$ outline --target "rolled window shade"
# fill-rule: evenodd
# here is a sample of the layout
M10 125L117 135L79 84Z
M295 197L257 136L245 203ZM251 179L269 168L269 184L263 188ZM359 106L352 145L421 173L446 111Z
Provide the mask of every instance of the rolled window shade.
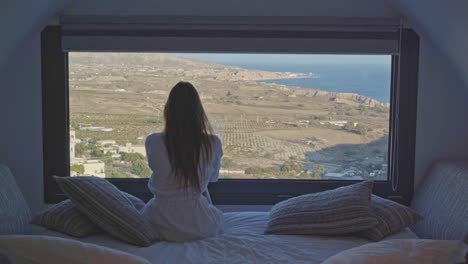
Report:
M121 52L125 51L144 52L211 52L276 53L311 53L334 54L397 54L399 50L399 21L384 19L354 19L283 17L172 17L78 17L70 16L61 18L61 23L63 27L63 39L62 46L65 51L100 51Z

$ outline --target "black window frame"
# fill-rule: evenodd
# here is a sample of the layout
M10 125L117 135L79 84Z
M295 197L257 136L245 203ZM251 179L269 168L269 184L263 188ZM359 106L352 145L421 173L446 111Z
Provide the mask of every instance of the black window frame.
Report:
M400 54L392 56L392 71L389 146L389 181L375 181L374 193L404 204L410 204L413 195L417 101L419 53L419 36L411 29L400 29ZM63 176L70 174L69 153L69 108L68 77L68 53L62 50L62 26L47 26L41 33L42 79L43 146L44 176L44 199L46 203L56 203L66 199L65 195L61 192L53 177L54 175ZM239 205L270 205L291 197L307 193L322 191L355 183L351 180L273 180L251 179L222 179L216 183L210 184L209 188L214 204ZM148 179L109 179L109 181L122 190L147 200L152 196L147 187ZM328 35L338 39L342 33L347 38L365 39L373 36L371 32L364 33L360 32L330 32L318 31L319 36ZM381 38L382 34L376 33L375 38Z

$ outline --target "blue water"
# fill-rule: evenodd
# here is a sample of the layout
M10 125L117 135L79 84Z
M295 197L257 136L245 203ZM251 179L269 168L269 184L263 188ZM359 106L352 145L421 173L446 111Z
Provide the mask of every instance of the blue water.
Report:
M382 102L390 102L391 66L391 56L381 55L319 55L269 54L189 54L177 54L178 56L213 62L221 64L251 69L280 72L312 73L317 77L309 78L286 79L276 80L268 80L263 82L277 83L284 85L318 89L333 92L344 92L355 93L375 99Z
M390 65L378 64L374 65L366 64L347 64L343 65L323 64L302 64L298 63L282 64L257 65L254 63L242 64L232 65L250 69L255 69L271 71L288 72L313 73L317 77L307 78L286 79L276 80L268 80L263 82L275 83L306 88L313 88L333 92L346 92L355 93L375 99L379 101L388 103L390 98L391 69Z

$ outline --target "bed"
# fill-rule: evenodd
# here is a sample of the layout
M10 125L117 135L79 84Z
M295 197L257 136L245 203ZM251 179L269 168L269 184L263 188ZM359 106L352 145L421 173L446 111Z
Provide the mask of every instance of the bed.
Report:
M268 219L268 212L231 212L224 214L225 222L224 232L221 236L188 243L177 243L159 242L145 248L138 247L123 243L104 235L97 235L78 240L83 242L92 243L124 251L144 258L153 263L208 263L307 263L311 264L320 263L329 257L341 251L368 243L368 240L356 237L295 236L291 235L263 235ZM385 239L406 238L418 238L409 228L399 233L388 237ZM43 234L70 238L60 233L47 231Z
M356 237L341 237L268 235L263 235L269 216L267 212L232 212L224 214L225 222L224 232L222 236L189 243L177 243L160 242L145 248L132 246L115 240L103 234L77 240L119 250L142 257L153 263L296 263L320 263L329 257L345 250L369 243L368 240ZM408 229L384 239L415 238L443 239L460 240L468 231L468 197L466 193L468 186L468 162L441 162L435 164L416 194L413 203L413 208L424 215L425 219L412 228L416 234ZM28 234L26 226L30 218L29 208L15 182L14 178L5 166L0 165L0 193L2 197L0 204L2 223L0 227L0 234ZM65 238L71 238L63 234L50 231L35 232L35 234L54 236Z

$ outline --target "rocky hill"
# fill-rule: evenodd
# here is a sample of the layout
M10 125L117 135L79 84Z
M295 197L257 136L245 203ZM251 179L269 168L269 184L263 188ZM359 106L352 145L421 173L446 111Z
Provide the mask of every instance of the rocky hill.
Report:
M171 80L175 79L182 80L197 80L231 82L246 82L279 79L304 78L309 77L313 74L285 72L275 72L247 69L180 57L176 55L159 53L108 53L104 56L100 53L71 53L69 59L72 66L70 77L73 83L81 83L79 87L71 84L71 89L99 90L116 86L115 91L131 91L139 88L138 84L126 85L124 83L143 77L149 81L154 80ZM276 84L269 84L282 92L286 92L289 97L303 96L308 97L324 97L333 102L342 103L361 104L372 107L377 106L388 107L390 105L365 96L353 93L337 93L314 89L287 86ZM166 94L168 91L154 90L143 92Z
M153 74L156 76L168 76L195 77L199 79L208 79L228 81L251 80L286 79L291 78L306 77L310 76L309 74L295 73L272 72L268 71L244 69L239 67L229 66L214 63L179 57L174 55L159 53L109 53L104 56L100 53L72 53L70 56L70 62L74 64L103 66L104 65L111 66L118 73L117 69L122 69L121 73L128 73L134 71L142 73ZM125 60L125 64L121 63Z

